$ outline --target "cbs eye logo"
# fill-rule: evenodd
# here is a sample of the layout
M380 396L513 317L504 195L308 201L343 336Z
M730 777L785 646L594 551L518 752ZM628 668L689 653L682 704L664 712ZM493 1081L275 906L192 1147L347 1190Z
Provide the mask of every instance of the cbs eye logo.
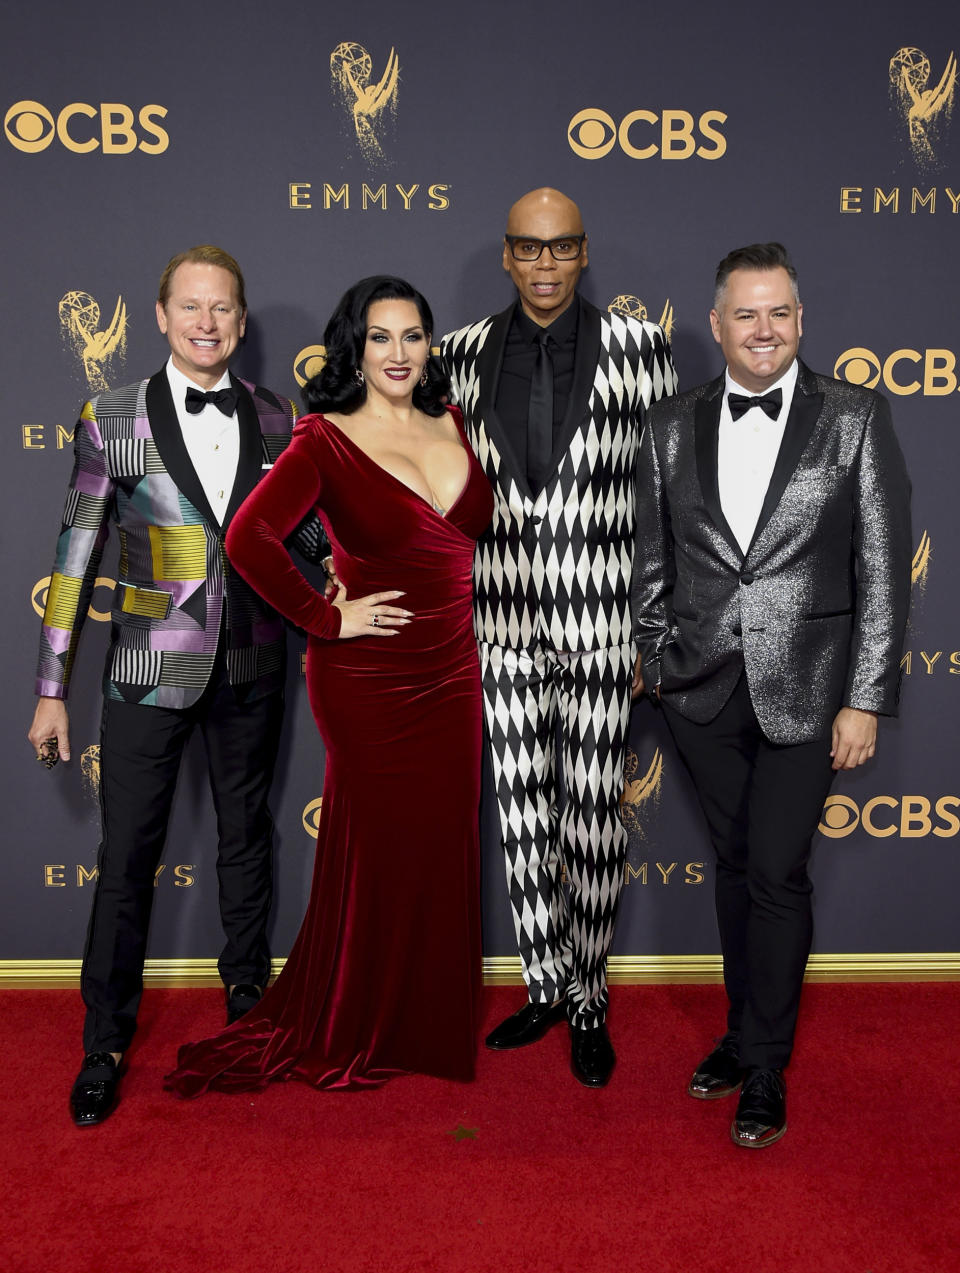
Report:
M7 140L15 149L31 154L45 150L56 140L73 153L84 154L100 149L105 154L128 154L138 150L149 155L161 154L168 149L169 133L158 123L168 114L165 107L154 104L143 106L136 115L131 107L121 103L101 103L96 106L85 103L71 103L63 107L56 116L42 103L24 99L11 106L5 114L4 129Z
M306 832L315 840L318 836L318 830L322 807L323 796L311 800L304 808L302 814L302 824Z
M326 361L326 353L325 346L321 344L314 344L301 349L294 359L293 373L298 385L302 388L306 382L321 371Z
M940 838L951 838L960 832L960 819L955 811L960 807L960 796L942 796L934 802L923 796L911 795L898 798L888 795L875 796L860 806L847 795L834 795L827 798L818 828L823 835L830 838L844 838L860 827L873 838L885 838L898 835L902 838L921 838L931 835Z
M691 113L681 110L665 110L661 114L645 109L635 110L626 115L618 124L610 114L600 108L587 108L574 115L567 127L567 140L571 148L579 157L590 160L601 159L609 154L617 144L628 157L640 160L658 157L664 160L683 160L695 156L710 160L718 159L726 152L727 140L716 126L726 122L728 116L724 112L715 110L703 112L697 120Z
M958 378L956 372L956 357L950 349L928 349L922 352L910 349L895 350L881 360L873 351L862 347L853 347L841 353L835 364L833 376L873 390L881 383L891 394L905 396L921 393L925 396L946 396L958 390Z
M109 622L111 618L111 605L117 582L108 577L97 577L94 586L94 592L100 589L105 589L109 593L105 610L96 609L92 597L87 612L91 619L101 622ZM31 603L35 613L41 617L44 615L51 578L47 575L36 583L31 594Z

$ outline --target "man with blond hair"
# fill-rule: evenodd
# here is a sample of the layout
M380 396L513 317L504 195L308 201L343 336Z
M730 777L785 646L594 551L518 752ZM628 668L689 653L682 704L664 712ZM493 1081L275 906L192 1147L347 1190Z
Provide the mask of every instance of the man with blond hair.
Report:
M296 412L290 401L231 375L228 366L245 332L247 314L243 277L236 261L224 250L205 244L173 257L161 277L155 317L171 349L166 365L152 378L99 394L85 405L75 431L75 458L43 620L37 682L38 703L28 738L47 767L71 755L66 699L80 633L111 524L119 541L119 567L104 680L100 752L101 839L96 886L81 975L85 1013L83 1066L71 1092L71 1112L77 1126L93 1126L108 1116L116 1104L122 1059L135 1033L156 867L160 859L184 747L196 727L203 735L217 820L220 909L226 940L218 968L227 989L228 1022L257 1002L271 972L266 930L272 890L272 821L267 804L282 720L285 644L284 624L230 567L223 549L224 536L235 510L288 443ZM300 535L300 546L315 559L320 551L316 522Z

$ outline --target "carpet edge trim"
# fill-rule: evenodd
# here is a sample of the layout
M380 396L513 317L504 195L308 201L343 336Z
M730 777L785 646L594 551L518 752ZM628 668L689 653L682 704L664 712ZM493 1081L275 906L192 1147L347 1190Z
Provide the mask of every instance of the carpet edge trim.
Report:
M960 980L960 953L909 952L905 953L875 953L811 954L805 979L809 981L887 981ZM609 984L709 984L723 980L720 955L612 955L607 963ZM53 960L0 960L0 988L62 988L79 986L80 959ZM147 959L144 972L144 984L148 987L207 987L220 985L216 959ZM483 959L483 979L485 985L519 985L523 983L518 956L488 956ZM275 976L284 965L285 959L273 959L272 970Z

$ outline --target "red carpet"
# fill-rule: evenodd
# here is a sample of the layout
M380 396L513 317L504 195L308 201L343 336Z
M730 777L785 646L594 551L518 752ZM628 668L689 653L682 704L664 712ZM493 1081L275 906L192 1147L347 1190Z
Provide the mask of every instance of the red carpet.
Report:
M477 1082L463 1087L413 1076L367 1094L325 1094L288 1083L254 1097L210 1095L181 1104L159 1089L179 1042L209 1033L220 1021L222 997L212 990L154 990L145 995L140 1032L116 1114L100 1128L79 1131L69 1120L66 1097L79 1062L80 1003L75 991L9 991L0 996L6 1039L1 1273L360 1273L366 1270L498 1273L742 1273L955 1273L960 1267L960 1065L960 984L808 985L795 1060L788 1073L790 1129L781 1143L761 1152L740 1150L727 1139L734 1101L694 1102L683 1091L688 1073L721 1025L722 991L716 986L613 987L610 1025L620 1062L608 1089L587 1092L569 1076L566 1031L558 1027L539 1044L511 1055L481 1051ZM486 990L487 1027L522 1001L522 990Z

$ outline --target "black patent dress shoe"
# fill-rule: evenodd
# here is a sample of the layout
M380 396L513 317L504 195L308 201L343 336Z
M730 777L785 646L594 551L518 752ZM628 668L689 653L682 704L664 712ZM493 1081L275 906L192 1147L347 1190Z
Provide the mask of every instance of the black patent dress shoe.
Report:
M562 999L553 1004L528 1003L503 1021L485 1038L486 1047L496 1050L505 1050L523 1047L538 1041L553 1026L566 1019L566 1003Z
M86 1055L79 1074L72 1088L70 1099L70 1108L74 1123L79 1127L93 1126L103 1122L117 1105L120 1073L120 1067L110 1052L95 1052Z
M786 1088L781 1070L765 1069L751 1069L745 1075L734 1122L731 1127L731 1137L737 1145L752 1148L762 1148L775 1142L783 1136L787 1128L786 1111Z
M709 1100L725 1097L739 1090L742 1084L744 1071L739 1062L739 1031L730 1031L720 1039L716 1048L704 1058L690 1079L687 1090L688 1094L697 1099Z
M575 1078L585 1086L594 1088L603 1087L608 1083L616 1061L616 1057L605 1025L602 1024L592 1029L571 1026L571 1070Z
M238 1020L258 1004L264 991L258 986L250 983L235 984L232 990L226 988L226 1001L227 1015L226 1022L228 1026Z

